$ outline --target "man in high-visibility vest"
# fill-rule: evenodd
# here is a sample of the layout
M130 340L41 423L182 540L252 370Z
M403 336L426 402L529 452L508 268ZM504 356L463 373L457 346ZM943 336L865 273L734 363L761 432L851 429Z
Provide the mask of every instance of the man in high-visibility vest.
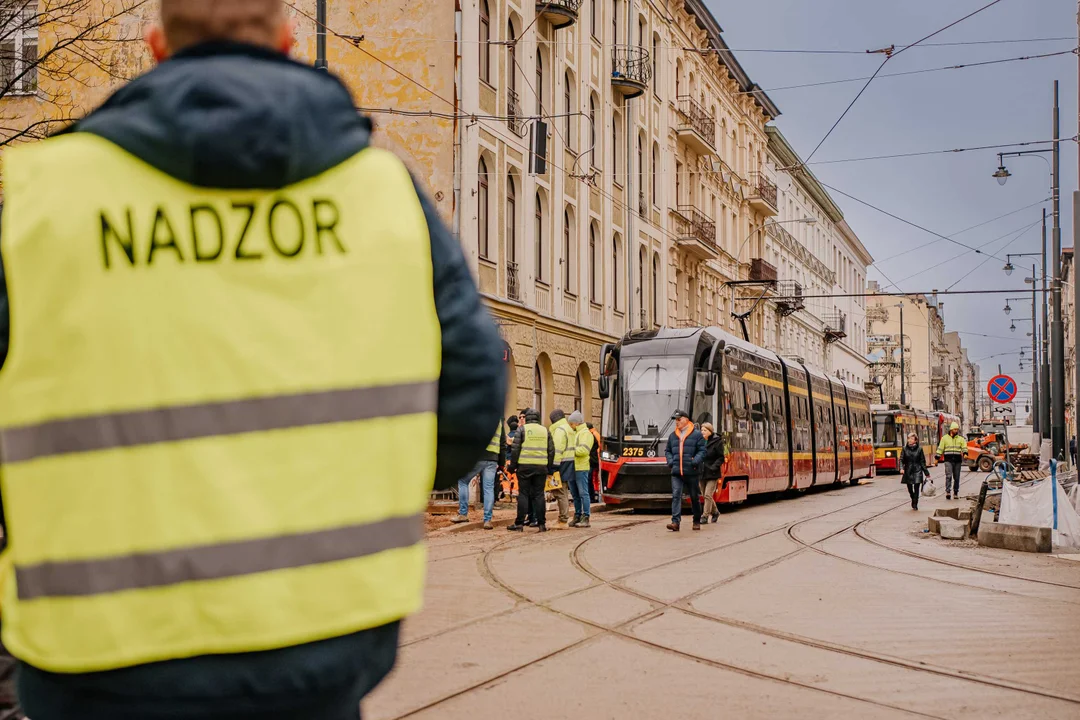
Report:
M954 494L959 499L960 472L967 450L967 441L960 433L959 423L953 422L950 426L949 432L941 438L937 451L939 455L943 456L946 468L945 481L946 499L952 499Z
M544 489L547 477L556 469L555 448L552 437L547 428L540 424L540 412L531 408L524 411L524 424L520 426L511 452L509 471L518 473L519 491L516 522L509 526L507 530L520 532L524 530L526 518L531 509L539 528L539 532L546 532L546 505L544 495Z
M5 150L0 329L0 479L10 571L2 579L3 643L19 661L19 699L34 720L146 720L212 718L342 720L359 716L359 701L394 665L401 619L420 608L425 570L424 515L432 484L445 489L476 463L499 421L506 387L500 341L458 246L397 157L369 146L371 128L337 78L286 58L293 40L283 0L160 0L162 25L147 36L158 67L127 85L61 136Z
M569 418L569 424L573 431L574 472L575 490L574 495L575 517L579 519L577 527L589 528L591 519L590 464L590 454L594 444L594 438L589 428L585 425L583 416L580 411L574 411Z
M565 525L569 519L569 499L574 493L574 458L573 431L566 419L565 412L559 408L550 413L551 424L549 429L555 448L555 462L557 463L560 480L560 487L551 492L557 503L559 513L558 522ZM580 514L575 513L575 517L568 523L574 528L581 519ZM577 504L575 499L575 509Z

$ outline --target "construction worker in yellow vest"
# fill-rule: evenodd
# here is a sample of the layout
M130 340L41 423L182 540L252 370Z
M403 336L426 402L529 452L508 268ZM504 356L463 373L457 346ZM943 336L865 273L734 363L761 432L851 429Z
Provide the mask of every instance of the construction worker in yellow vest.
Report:
M550 413L551 424L549 428L555 447L555 458L561 483L559 487L551 492L557 503L559 515L558 520L559 524L566 524L569 519L569 503L568 499L574 491L574 445L573 440L574 432L567 421L564 411L558 408ZM570 526L574 526L582 519L576 513L574 520L570 522Z
M954 494L959 499L959 489L961 469L967 450L967 440L960 433L959 423L953 422L950 426L948 434L941 437L937 451L939 455L943 456L946 471L945 476L946 499L952 499Z
M506 434L501 418L498 426L479 461L466 475L457 482L459 514L450 521L456 524L468 522L469 488L473 478L479 477L478 493L482 499L483 513L483 529L493 530L492 522L495 497L495 480L497 473L505 466L506 448Z
M591 522L591 494L589 485L591 476L590 455L595 442L594 436L584 421L583 415L580 411L576 411L569 417L569 424L574 433L574 472L575 489L574 496L576 527L590 528Z
M6 150L3 165L0 427L3 515L11 572L2 577L3 643L20 662L19 693L26 714L36 720L143 720L247 717L318 720L358 718L360 701L395 662L400 620L420 608L425 574L424 515L432 486L447 488L479 459L501 416L505 387L502 344L472 280L462 251L397 157L369 145L371 128L338 78L287 58L294 39L283 0L160 0L161 24L147 34L158 67L127 85L62 135Z
M544 491L547 476L555 470L555 448L552 437L547 428L540 424L540 412L530 407L523 412L524 424L519 427L512 450L508 470L517 473L519 482L519 492L516 522L506 529L519 532L524 530L526 517L531 507L540 532L546 532L546 507Z

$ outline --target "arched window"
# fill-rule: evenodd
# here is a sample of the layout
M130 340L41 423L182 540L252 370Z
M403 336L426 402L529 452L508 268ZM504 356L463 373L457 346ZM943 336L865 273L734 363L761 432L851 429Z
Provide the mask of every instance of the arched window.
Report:
M481 81L490 82L490 18L487 0L480 0L479 7L480 22L479 31L479 70Z
M619 0L613 0L612 5L612 15L611 17L613 33L612 38L612 43L617 45L619 36L618 29L618 18Z
M543 64L542 55L538 49L536 56L536 85L535 89L536 97L536 111L538 115L544 115L543 100L545 94L544 90L545 88L544 81Z
M566 115L563 120L564 124L564 140L568 149L573 150L574 144L573 142L572 131L573 126L571 113L573 112L572 85L572 79L568 70L564 77L564 93L563 98L564 102L564 106L563 110Z
M613 302L613 307L616 312L621 311L621 289L619 280L621 273L621 238L617 233L613 235L612 254L613 261L612 274Z
M619 145L618 140L618 124L617 115L613 114L612 126L612 142L611 165L612 178L617 182L618 168L617 162L618 160L618 149Z
M580 412L584 412L584 399L585 385L580 370L575 377L574 411Z
M487 168L484 159L480 158L478 165L478 176L479 180L477 196L478 240L478 250L480 257L486 259L490 259L489 234L489 192Z
M653 205L658 207L660 203L659 201L658 180L661 169L660 149L658 144L654 142L652 153L651 196Z
M512 21L507 26L508 67L507 65L508 79L508 87L511 93L516 93L516 41L516 37Z
M534 364L533 393L533 408L540 412L542 417L544 416L543 399L543 379L539 363Z
M659 56L660 35L654 33L652 43L652 84L656 98L660 99L660 87Z
M593 168L600 168L597 156L597 143L596 124L597 120L596 115L596 101L594 94L589 101L589 112L591 159L591 164Z
M512 263L517 263L516 244L516 188L512 173L507 179L506 226L507 259Z
M651 290L652 296L652 308L653 322L657 324L661 324L659 304L660 270L660 255L654 252L652 266Z
M590 279L590 300L594 303L599 303L599 278L600 266L599 250L597 244L596 229L596 225L590 225L589 236Z
M676 65L675 90L676 92L676 101L682 97L682 62L677 60Z
M646 297L645 268L647 264L647 254L645 246L641 245L639 252L638 275L638 284L639 308L643 327L645 324L645 307Z
M589 0L590 4L590 25L591 33L593 38L599 39L599 27L598 8L599 0Z
M545 282L543 250L543 213L541 196L538 192L535 197L534 230L535 240L535 265L536 279L541 282Z
M639 23L638 47L642 48L646 47L646 25L644 17L639 17Z
M563 249L563 284L564 292L573 293L574 291L573 276L573 261L574 257L571 227L571 222L569 210L564 212Z

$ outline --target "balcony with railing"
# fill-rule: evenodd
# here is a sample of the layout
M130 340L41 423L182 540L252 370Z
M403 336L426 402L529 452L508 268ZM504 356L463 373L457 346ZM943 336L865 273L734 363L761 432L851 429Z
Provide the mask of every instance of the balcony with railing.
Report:
M825 315L823 318L824 326L823 330L824 338L827 343L831 343L847 337L846 328L846 315L841 312L834 312Z
M786 317L796 312L805 308L805 302L803 298L803 288L799 282L791 280L785 280L777 283L776 290L777 296L774 301L777 307L777 311L782 317Z
M707 260L716 259L719 255L719 249L716 243L716 226L715 221L707 216L693 205L679 205L677 210L674 214L676 222L677 245L696 257Z
M676 127L676 131L678 139L699 154L713 154L715 150L716 126L715 119L697 102L688 96L680 96L678 100L678 121Z
M507 88L507 125L511 132L518 136L522 135L524 126L523 119L523 113L517 91Z
M644 47L625 45L616 45L612 50L612 64L611 77L613 90L619 93L625 98L634 98L644 93L647 88L652 76L652 63L649 52Z
M753 172L748 176L748 199L752 207L765 215L774 216L778 214L778 192L777 187L763 172Z
M547 20L554 29L569 27L577 21L581 0L536 0L535 5L537 15Z
M511 300L518 301L522 300L519 278L519 267L517 263L512 261L507 261L506 266L506 288L507 298Z

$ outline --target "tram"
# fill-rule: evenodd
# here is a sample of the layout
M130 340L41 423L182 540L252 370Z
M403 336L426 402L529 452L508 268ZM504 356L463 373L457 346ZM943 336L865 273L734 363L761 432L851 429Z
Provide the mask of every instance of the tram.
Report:
M925 453L928 468L938 465L937 453L942 417L952 417L939 413L930 413L897 404L879 405L872 405L873 426L874 464L878 473L887 472L899 472L899 457L908 434L915 432Z
M634 508L667 506L671 499L670 475L664 452L677 409L686 412L697 425L711 421L725 443L725 462L714 500L718 503L740 503L751 495L851 482L874 475L870 401L864 390L756 346L716 327L685 329L664 328L630 333L617 344L605 345L601 351L599 393L603 403L601 430L604 440L599 489L605 503Z

